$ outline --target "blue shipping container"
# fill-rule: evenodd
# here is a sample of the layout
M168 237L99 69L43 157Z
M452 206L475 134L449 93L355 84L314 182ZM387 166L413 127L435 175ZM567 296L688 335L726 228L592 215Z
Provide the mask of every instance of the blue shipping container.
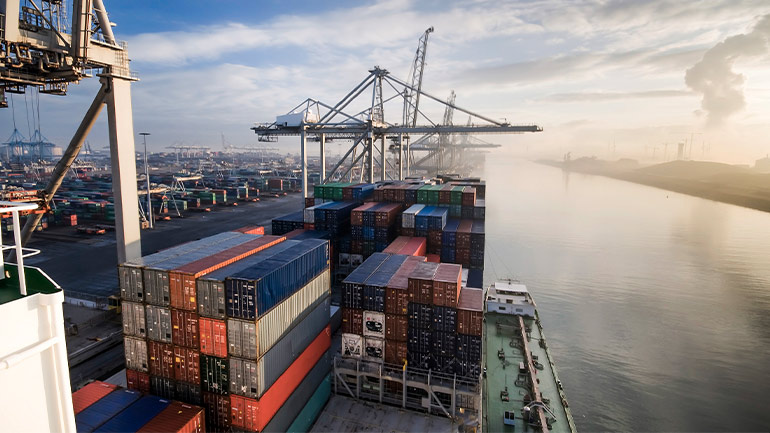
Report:
M141 397L141 393L137 391L123 389L119 389L112 392L88 407L76 415L76 428L78 433L87 432L91 432L112 418Z
M148 395L140 399L95 430L95 432L136 432L166 408L170 403L170 401L154 396Z

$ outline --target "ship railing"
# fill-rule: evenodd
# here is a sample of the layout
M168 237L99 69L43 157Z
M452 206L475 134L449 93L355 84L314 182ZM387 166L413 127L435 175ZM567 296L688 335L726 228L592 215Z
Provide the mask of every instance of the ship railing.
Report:
M5 250L11 250L15 251L15 258L17 267L20 295L27 296L26 277L23 261L25 257L29 257L40 253L40 250L22 247L19 212L30 211L37 209L38 205L35 203L0 201L0 214L11 213L14 237L14 241L13 245L4 245L2 239L0 232L0 271L1 269L0 279L6 278L4 255Z

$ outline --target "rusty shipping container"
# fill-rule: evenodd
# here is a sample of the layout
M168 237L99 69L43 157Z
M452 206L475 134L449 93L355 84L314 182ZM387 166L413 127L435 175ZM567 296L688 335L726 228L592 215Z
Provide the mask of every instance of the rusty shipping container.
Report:
M409 257L389 280L386 287L386 291L385 312L391 314L396 314L403 315L407 314L407 306L409 301L408 284L408 277L412 272L416 268L417 264L425 261L425 257L418 256L416 257Z
M317 306L298 324L293 328L282 338L263 356L257 360L245 359L230 357L229 371L230 379L230 393L252 398L260 398L279 378L313 341L318 334L324 329L328 329L330 300L328 296L321 304Z
M481 337L483 333L483 327L484 291L480 289L465 287L461 288L457 311L457 333L464 334Z
M385 339L389 340L406 342L407 338L408 320L406 315L385 314Z
M202 407L188 404L176 401L172 401L166 408L141 428L137 432L144 433L205 433L204 410Z
M342 332L345 333L363 335L363 309L348 308L344 307L342 309Z
M222 395L205 392L203 394L203 406L206 412L205 420L206 422L207 430L217 431L222 430L228 431L231 426L230 418L231 414L230 401L229 395Z
M172 341L175 345L199 349L199 318L197 314L193 312L171 309L172 336Z
M172 324L171 317L171 313L168 308L151 305L147 305L146 308L147 336L150 340L167 343L171 343L173 338Z
M125 369L126 379L126 388L139 391L145 393L150 393L150 374L130 369Z
M144 338L147 334L145 312L145 308L143 304L127 301L122 301L121 306L121 310L124 335L140 337Z
M439 264L429 262L418 263L413 272L409 275L408 284L408 289L410 302L426 304L431 304L433 299L432 293L433 283L433 279Z
M226 321L200 317L199 320L199 331L200 351L205 354L222 358L226 357L228 352L227 343L227 328Z
M312 311L314 307L330 296L330 271L327 269L302 288L257 320L248 321L239 319L228 319L228 351L230 355L245 358L255 359L261 357L271 349L275 343L300 322Z
M236 395L230 395L231 405L231 425L237 428L255 432L263 430L272 418L311 370L316 366L330 347L331 339L330 330L328 325L279 378L259 400Z
M142 372L148 372L148 346L146 340L127 336L124 339L124 348L126 363L126 368L128 368Z
M455 264L440 263L437 269L433 281L433 296L432 300L434 305L456 308L461 286L462 272L462 266Z
M407 345L407 341L385 340L385 362L391 364L402 365L406 362L408 354Z
M200 353L195 349L176 346L173 347L174 359L174 380L195 384L200 384Z
M151 375L156 376L173 379L175 377L174 366L174 353L173 346L170 344L161 343L154 341L149 341L148 346L148 351L149 371Z

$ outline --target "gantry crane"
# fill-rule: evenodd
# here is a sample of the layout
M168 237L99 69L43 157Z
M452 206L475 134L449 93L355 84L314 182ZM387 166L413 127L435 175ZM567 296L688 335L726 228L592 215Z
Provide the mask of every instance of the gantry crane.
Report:
M130 70L126 43L115 38L103 0L72 0L71 26L68 22L65 3L61 0L35 0L0 0L0 106L6 106L6 93L23 93L30 87L44 93L66 95L68 85L96 74L100 78L101 86L54 171L48 184L38 195L43 208L47 207L79 152L85 139L99 115L103 106L107 104L113 186L116 214L116 232L119 262L141 257L141 252L134 139L130 87L131 82L139 79ZM32 215L27 221L22 232L22 244L27 242L42 215Z

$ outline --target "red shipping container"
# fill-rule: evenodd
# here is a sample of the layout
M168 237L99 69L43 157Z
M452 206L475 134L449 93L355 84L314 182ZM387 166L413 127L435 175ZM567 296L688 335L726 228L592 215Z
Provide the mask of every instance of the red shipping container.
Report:
M174 353L172 345L153 341L148 341L149 371L151 375L174 379Z
M197 311L197 297L196 278L219 269L270 247L285 240L285 237L268 235L250 241L212 255L181 266L169 272L170 301L171 307L192 311Z
M94 381L85 386L72 394L72 400L75 414L79 413L89 406L102 398L116 389L116 385L98 381Z
M455 264L440 263L438 267L433 282L433 304L435 305L456 308L462 282L462 266Z
M483 289L463 287L460 292L457 310L457 332L460 334L472 335L481 337L483 332L483 316L484 300Z
M233 231L238 232L246 234L255 234L264 235L265 231L263 226L246 226L235 230Z
M460 221L456 234L456 249L470 249L471 241L471 232L473 221L471 220L465 219Z
M377 205L378 203L373 202L369 202L364 204L361 206L354 208L351 212L351 225L356 225L360 226L363 225L363 213L368 210Z
M401 254L400 252L408 242L410 238L403 236L399 236L392 242L388 246L383 252L387 254Z
M406 362L407 356L407 343L401 341L389 340L385 339L385 362L391 364L402 365Z
M476 198L476 189L473 187L465 187L462 194L462 206L475 206Z
M315 200L313 197L306 197L305 200L305 208L311 207L314 206Z
M426 254L427 242L426 238L422 237L411 237L404 247L398 252L398 254L414 256L423 256Z
M284 235L284 236L287 240L291 239L301 234L306 232L306 230L304 229L296 229L289 232Z
M315 230L315 225L310 223L303 223L303 228L306 230Z
M200 385L200 356L198 350L175 346L174 347L174 378L179 381Z
M342 332L345 333L363 335L363 311L364 310L344 307L342 309Z
M406 342L407 340L408 320L406 315L399 315L389 314L385 313L385 336L386 340L390 340Z
M126 369L126 378L127 388L132 390L136 390L145 393L150 393L150 378L149 374L130 369Z
M446 184L439 191L439 203L444 204L450 204L451 202L451 190L453 189L453 185Z
M173 344L186 347L199 348L199 316L195 313L187 311L171 309L172 333L172 340Z
M408 186L406 185L397 185L399 186L395 186L395 202L400 203L404 203L405 201L405 191Z
M440 263L440 256L436 254L427 254L426 258L428 262L435 263L437 264Z
M206 416L205 418L207 427L211 430L217 431L221 430L226 431L230 429L231 425L230 418L231 412L230 403L230 399L228 395L220 395L207 392L202 392L203 404L206 411Z
M222 358L227 357L227 337L226 322L223 320L219 320L201 317L199 320L200 346L200 351L205 354Z
M402 315L407 313L409 298L409 294L406 288L398 288L386 287L385 313Z
M417 264L415 268L409 276L408 283L409 301L412 302L426 304L431 304L432 300L432 281L438 266L436 263L421 262Z
M402 204L393 203L382 206L375 211L375 227L388 227L394 224L398 215L402 208Z
M308 347L288 368L262 396L259 400L234 395L230 395L231 411L231 422L232 426L255 432L263 430L268 423L310 371L329 348L331 344L331 331L328 325Z
M164 410L137 431L143 433L205 433L204 412L203 407L191 405L176 401L172 401Z

